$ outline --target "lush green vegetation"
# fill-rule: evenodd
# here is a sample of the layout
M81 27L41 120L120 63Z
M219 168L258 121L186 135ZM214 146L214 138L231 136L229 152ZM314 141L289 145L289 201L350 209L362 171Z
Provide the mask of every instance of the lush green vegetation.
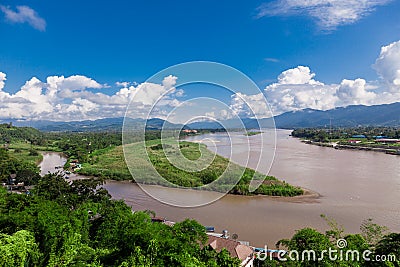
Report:
M247 136L252 136L257 135L263 133L260 131L249 131L244 134Z
M92 159L90 163L82 163L82 169L78 171L80 174L99 177L107 179L118 180L131 180L132 177L127 167L124 158L122 145L115 147L111 147L94 151L91 156Z
M83 163L94 163L99 153L95 152L99 150L106 150L122 144L122 133L118 130L113 132L85 132L77 133L71 132L65 133L61 132L55 133L46 133L47 137L51 140L53 144L66 154L71 159L76 159ZM126 137L128 143L143 141L142 133L139 131L136 133L129 133ZM147 130L144 138L148 140L161 139L161 131L155 130ZM175 131L167 131L163 133L164 137L176 136Z
M360 234L344 234L344 228L335 221L321 214L331 228L324 233L311 228L304 228L299 230L289 239L280 240L276 245L278 249L283 249L287 251L297 251L298 254L293 253L282 256L283 260L271 259L263 254L260 255L261 260L255 260L255 266L354 266L369 266L373 267L378 266L399 266L400 262L400 233L388 233L387 228L376 224L370 219L364 221L360 228ZM338 241L343 246L338 248ZM308 254L312 250L316 254ZM347 251L353 251L354 253L347 253ZM330 255L328 250L332 250ZM363 255L365 250L367 253Z
M9 124L0 124L0 142L4 144L8 144L14 142L27 142L34 145L44 145L47 143L47 139L44 133L41 132L36 129L28 127L14 127L11 123Z
M366 149L397 154L400 148L400 143L392 142L378 142L377 140L382 138L395 139L400 139L400 129L392 127L359 127L357 128L345 128L331 129L311 128L297 129L292 132L292 136L308 140L319 145L325 145L331 142L336 143L336 148Z
M383 136L389 138L400 139L400 129L395 127L358 127L356 128L336 128L332 129L322 128L304 128L296 129L292 132L292 136L307 139L313 141L319 142L340 141L351 139L358 139L351 136L360 135L364 135L366 138L362 141L371 141L375 140L376 136Z
M230 193L243 195L260 194L276 196L295 196L303 193L302 189L293 186L284 182L279 181L275 177L263 175L252 170L232 163L227 159L214 154L207 149L205 145L183 141L179 142L179 149L174 148L175 143L173 139L167 140L163 148L159 139L155 140L150 140L146 142L146 152L142 149L143 143L136 143L130 144L125 147L126 159L130 162L135 162L130 167L136 181L140 183L151 184L156 184L167 186L200 187L205 190L221 191L223 192L229 187L233 187ZM91 162L83 164L82 169L78 171L82 174L96 176L109 179L123 180L131 179L131 175L125 161L122 146L94 151ZM264 181L255 192L249 193L249 184L254 175L257 180ZM163 182L155 178L157 174L154 171L154 169L167 180ZM216 183L212 183L213 181L222 176ZM239 181L235 180L235 177L241 177ZM181 152L184 157L181 157L177 150ZM206 168L201 168L204 166L209 166Z
M0 266L239 266L239 261L230 257L228 252L224 250L219 253L204 245L206 238L205 228L191 219L180 222L171 227L151 220L152 212L133 211L122 201L115 201L102 186L102 179L91 179L69 182L57 174L49 174L41 178L36 163L42 158L38 150L63 148L72 157L79 158L84 162L82 172L100 177L116 179L130 179L131 176L124 160L122 147L117 133L102 134L60 133L43 134L29 128L17 128L7 124L0 126L1 138L5 145L0 150L0 180L4 182L14 173L17 181L35 186L30 195L9 193L4 188L0 188ZM331 260L326 256L323 261L290 261L282 262L275 260L256 261L255 266L400 266L400 233L388 233L387 229L368 220L364 221L360 228L360 234L345 234L344 229L333 220L323 217L331 228L324 234L308 227L297 231L292 238L278 242L277 247L287 250L296 250L300 253L313 249L319 256L326 249L337 250L337 241L342 238L348 242L346 248L359 251L360 255L366 250L373 251L369 258L373 259L377 255L394 255L397 261L366 261L360 257L360 261ZM144 182L153 183L145 174L151 173L148 168L152 165L170 181L182 186L202 186L209 184L222 174L229 164L227 159L214 155L203 145L182 141L178 143L180 152L190 166L187 172L175 167L167 158L174 160L181 158L175 152L173 138L162 147L157 131L147 137L146 150L137 149L142 143L132 143L127 148L127 160L132 160ZM256 173L256 178L264 182L255 193L270 195L300 195L301 190L271 177ZM227 178L221 183L205 189L214 190L221 190L224 184L229 184L231 175L241 173L241 179L230 192L236 194L249 194L248 187L255 171L231 163ZM348 134L365 134L368 138L378 134L376 129L369 132L349 132ZM393 138L398 138L396 130L378 133ZM210 167L191 173L190 168L197 168L206 163L210 163Z
M40 178L39 173L39 169L35 163L42 157L34 150L27 151L23 150L20 151L16 150L7 150L3 148L0 148L0 182L6 183L12 174L16 174L16 182L19 183L24 182L24 184L28 186L34 184Z
M160 180L153 178L157 176L152 166L168 181L160 185L169 186L200 187L203 189L226 192L228 188L233 188L229 193L246 195L253 194L262 194L276 196L294 196L304 193L301 189L280 181L274 177L266 176L230 163L226 158L215 156L203 146L182 141L180 147L180 152L184 157L180 158L175 155L177 150L172 148L173 141L168 149L159 149L160 144L161 132L156 130L147 130L145 136L147 147L147 154L142 156L144 149L137 148L141 145L142 138L140 134L129 133L128 138L132 144L126 147L128 160L135 163L133 168L137 168L135 180L142 183L159 184ZM130 180L132 176L126 165L122 147L121 132L87 132L77 133L59 132L43 133L31 128L15 127L9 124L2 124L0 128L1 137L5 143L6 148L14 151L15 157L25 162L34 161L40 161L40 155L37 151L51 150L64 152L68 156L69 160L76 159L82 164L81 174L117 180ZM249 193L249 184L253 176L262 183L255 192ZM163 138L169 137L174 141L180 135L175 131L163 132ZM176 167L170 162L171 158L177 161L182 160L186 166ZM185 171L185 168L192 165L201 171ZM209 167L202 169L201 164L205 166L210 163ZM222 175L223 179L216 179Z
M131 208L121 201L112 200L106 190L101 187L102 182L98 180L76 180L70 184L62 177L55 174L48 174L38 181L31 195L21 195L9 193L0 187L0 266L183 266L239 266L238 260L230 257L226 250L219 253L204 245L207 238L204 227L192 220L187 220L177 223L171 227L161 223L152 222L150 213L136 211L132 213Z
M0 149L0 167L2 180L7 180L10 174L16 173L17 182L23 181L27 184L34 186L29 194L8 193L5 188L0 187L0 266L130 266L239 266L238 260L231 257L225 249L219 253L205 245L207 238L204 227L192 220L187 220L177 223L171 227L151 220L152 212L133 211L122 201L112 200L107 191L102 187L103 181L99 179L76 180L71 182L66 181L62 175L50 174L40 177L33 158L28 161L25 157L17 158L12 150ZM29 152L37 156L36 151Z

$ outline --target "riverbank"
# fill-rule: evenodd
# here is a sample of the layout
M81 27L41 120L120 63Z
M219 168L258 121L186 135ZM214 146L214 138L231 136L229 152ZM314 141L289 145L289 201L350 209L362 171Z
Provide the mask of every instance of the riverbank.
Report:
M322 142L317 142L308 140L300 139L302 143L313 145L324 147L328 147L336 149L341 149L358 150L367 151L378 152L382 152L387 154L400 155L398 152L400 149L378 147L376 147L361 145L353 144L355 145L346 145L340 144L337 142L332 142L328 143Z
M271 196L259 194L251 195L240 195L230 194L228 195L245 198L266 199L283 202L290 203L318 203L321 196L320 194L314 191L304 188L300 188L305 192L301 195L291 197L277 196ZM121 180L105 179L105 185L110 184L121 184L122 186L131 185L135 185L142 189L146 189L153 188L147 191L161 190L165 189L174 190L174 194L188 194L192 196L201 192L207 194L207 193L211 194L218 193L216 192L203 190L175 188L171 187L166 187L161 185L147 184L138 184L132 180ZM51 152L47 151L45 152L41 152L43 160L39 165L41 169L41 175L44 175L56 171L55 167L65 164L67 160L66 155L60 152ZM79 173L70 173L69 181L83 179L98 178L95 176L83 175Z
M308 201L302 196L290 198L281 197L226 195L219 200L204 206L193 208L182 208L164 204L151 197L137 185L128 181L108 181L104 186L114 198L122 200L135 210L153 210L159 216L174 221L179 221L189 218L195 219L202 224L215 226L217 232L227 229L232 233L237 233L240 240L250 240L251 244L260 247L267 245L272 248L279 239L292 237L296 230L306 227L314 228L322 232L328 230L326 225L319 215L324 214L334 219L349 232L356 233L364 219L373 218L376 223L387 226L393 231L400 231L398 223L400 206L398 200L400 169L397 157L389 157L380 153L373 153L362 151L337 150L323 147L306 145L298 139L289 136L290 132L277 130L277 151L271 171L266 164L261 165L261 172L271 174L278 177L286 177L287 182L319 193L319 198ZM182 201L193 198L200 199L208 198L214 192L204 191L183 190L159 186L145 185L156 191L156 195L173 196ZM218 153L223 156L229 156L230 150L226 145L226 134L210 134L205 136L189 138L189 142L209 138L219 147ZM241 132L233 140L233 146L245 148L249 145ZM252 146L270 150L269 143L259 144L256 138L251 138ZM232 156L237 164L246 164L241 162L242 156L238 154ZM56 153L54 160L64 160ZM252 161L249 165L255 169L256 163ZM267 162L262 157L261 162Z
M142 147L142 143L135 143L124 146L126 147L119 146L109 149L100 150L92 152L93 164L84 163L78 173L83 175L96 176L106 179L119 180L131 180L133 174L135 181L141 184L148 184L165 186L169 187L173 186L191 188L199 188L199 190L222 192L226 192L227 188L231 188L229 194L240 195L263 195L289 197L299 196L304 193L302 188L293 186L274 177L256 172L252 169L243 167L237 164L230 162L228 159L213 153L203 144L192 142L181 141L179 150L183 156L182 160L187 161L186 165L182 168L174 165L181 162L175 155L179 156L173 148L174 142L166 140L163 148L159 139L147 142L146 152ZM249 191L249 184L252 179L263 181L254 193ZM198 171L194 171L186 169L188 166L195 167ZM125 160L132 163L129 167L126 165ZM225 173L228 167L229 176ZM159 179L160 174L164 179ZM206 165L206 169L201 167Z

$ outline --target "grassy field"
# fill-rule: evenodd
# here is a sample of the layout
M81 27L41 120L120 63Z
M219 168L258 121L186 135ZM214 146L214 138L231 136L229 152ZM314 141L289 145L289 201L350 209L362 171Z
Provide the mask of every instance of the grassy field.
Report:
M204 190L224 192L231 188L230 193L243 195L260 194L278 196L291 196L300 195L304 192L301 189L280 181L274 177L256 173L251 169L242 167L229 161L228 159L215 155L207 149L205 145L189 142L182 141L178 143L172 139L168 139L163 146L160 140L153 140L146 142L146 148L143 148L143 143L135 143L126 145L125 150L126 159L129 163L129 170L126 164L122 146L98 150L92 153L91 164L87 163L83 164L82 168L79 172L85 175L90 175L102 177L107 179L124 180L132 179L132 175L136 182L144 184L154 184L175 187L179 186L184 187L192 187ZM255 192L249 193L249 184L254 176L261 184ZM159 179L159 174L166 179Z
M22 143L14 143L10 144L9 149L9 150L13 157L14 157L21 161L32 162L39 164L42 160L43 156L38 152L38 148L41 148L39 147L33 147L29 144L20 142Z

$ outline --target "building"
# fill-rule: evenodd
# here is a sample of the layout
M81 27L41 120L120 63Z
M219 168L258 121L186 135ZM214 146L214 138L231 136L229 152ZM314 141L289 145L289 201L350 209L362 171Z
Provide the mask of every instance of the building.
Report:
M197 132L197 130L191 129L185 129L183 130L182 131L182 132L187 133L191 133L196 134Z
M225 248L229 252L231 257L239 258L241 262L241 266L246 267L253 267L254 261L254 252L252 248L238 241L224 237L224 235L220 236L212 235L208 235L208 240L206 244L218 252Z
M366 136L364 135L353 135L352 138L366 138Z

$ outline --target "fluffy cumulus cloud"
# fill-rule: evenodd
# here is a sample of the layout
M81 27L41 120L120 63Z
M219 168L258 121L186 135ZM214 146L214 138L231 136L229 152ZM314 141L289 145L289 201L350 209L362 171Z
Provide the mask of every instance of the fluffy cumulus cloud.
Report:
M0 92L4 87L6 78L6 74L2 72L0 72Z
M278 77L278 84L293 84L291 85L300 84L321 85L323 84L319 82L314 80L315 73L312 73L309 67L303 66L298 66L298 67L284 71Z
M173 96L182 94L181 91L175 91L174 86L177 78L173 76L166 77L161 84L147 83L138 84L134 83L127 83L121 84L123 87L113 94L106 94L107 87L88 77L80 75L76 75L68 77L60 76L49 76L44 83L35 77L28 81L14 94L10 94L3 90L5 83L6 75L0 71L0 119L7 119L12 118L17 119L38 120L42 119L51 120L60 120L64 121L105 118L110 117L120 117L124 116L127 107L131 100L134 101L133 105L135 108L135 116L145 115L144 109L148 106L156 102L160 99L160 103L158 109L161 113L162 106L178 106L180 102Z
M27 6L17 6L15 11L8 7L1 5L0 10L4 13L5 17L9 22L16 23L27 23L33 27L34 28L41 31L45 31L46 27L46 21L42 18L40 17L36 11L31 8Z
M232 96L231 108L236 114L245 115L251 114L249 107L253 107L256 114L267 117L262 111L266 114L269 112L268 108L264 103L264 97L268 101L274 115L289 111L294 111L302 109L309 108L320 110L324 110L351 105L374 105L400 102L400 41L381 47L381 52L374 65L374 67L381 79L377 81L367 81L361 78L353 80L343 79L340 83L334 84L326 84L315 79L316 74L311 71L309 67L303 66L299 66L282 72L277 78L277 82L267 86L262 93L255 95L246 95L239 93Z
M400 40L387 46L382 47L380 54L378 58L375 63L374 67L383 80L387 83L391 91L395 93L400 91Z
M367 83L364 79L359 79L354 80L350 80L344 79L341 83L336 92L339 100L341 101L341 105L348 105L369 104L373 104L377 96L375 92L368 91L366 87Z
M338 98L335 94L336 86L332 85L326 85L323 83L314 79L315 73L311 72L310 68L305 66L298 66L298 67L284 71L278 77L278 82L265 87L264 94L271 106L274 114L295 110L307 108L320 109L329 109L334 108Z
M371 13L378 6L387 4L393 0L275 0L261 5L257 10L257 17L272 16L280 16L307 15L316 20L317 23L322 30L333 30L339 26L354 23Z
M177 81L177 77L171 75L166 77L159 83L144 82L139 84L132 82L117 82L115 88L111 88L88 77L80 75L66 77L62 76L49 76L44 82L34 77L29 80L14 94L8 93L5 86L7 75L0 71L0 119L7 119L11 118L40 120L40 119L65 121L114 117L123 117L129 104L128 116L146 118L151 109L150 117L166 118L171 111L181 108L179 114L187 117L197 110L200 115L205 114L211 118L219 118L226 119L238 115L242 117L268 117L285 112L309 108L320 110L325 110L350 105L370 105L400 102L400 41L382 47L374 66L380 78L376 81L367 81L361 78L352 80L346 79L334 84L326 84L318 80L317 76L308 66L298 66L284 71L277 77L277 81L267 86L259 94L249 95L240 92L233 95L228 106L223 106L214 110L210 110L211 104L196 106L190 102L182 102L178 99L184 96L185 92L175 88Z
M254 117L258 118L267 117L271 117L272 114L267 101L264 94L262 93L254 95L248 95L240 93L235 93L232 97L230 109L232 110L232 112L240 117Z

